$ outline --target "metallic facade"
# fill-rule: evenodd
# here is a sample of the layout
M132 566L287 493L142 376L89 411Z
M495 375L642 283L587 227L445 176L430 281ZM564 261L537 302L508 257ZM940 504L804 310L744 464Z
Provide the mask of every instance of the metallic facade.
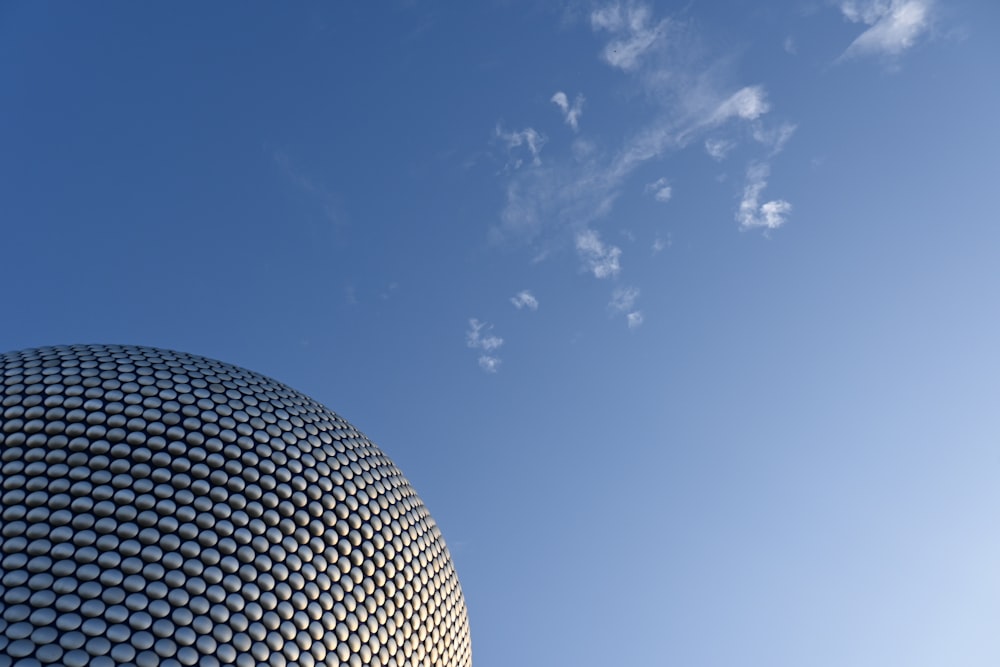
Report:
M215 360L144 347L86 345L35 349L0 355L0 667L8 665L309 665L470 667L470 639L464 598L445 543L422 502L394 464L350 424L315 401L266 377Z

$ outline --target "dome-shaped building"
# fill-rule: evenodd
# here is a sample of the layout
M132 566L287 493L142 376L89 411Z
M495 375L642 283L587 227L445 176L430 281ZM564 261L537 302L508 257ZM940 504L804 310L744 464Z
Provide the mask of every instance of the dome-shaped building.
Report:
M312 665L470 667L471 651L466 608L451 558L436 524L406 479L384 454L342 418L306 396L261 375L207 358L145 347L84 345L35 349L0 355L0 665Z

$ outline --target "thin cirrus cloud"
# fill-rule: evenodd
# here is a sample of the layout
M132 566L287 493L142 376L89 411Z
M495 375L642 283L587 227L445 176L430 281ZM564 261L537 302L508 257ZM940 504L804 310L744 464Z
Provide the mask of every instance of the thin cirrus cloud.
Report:
M785 224L788 214L791 210L791 204L783 200L774 200L760 203L761 195L767 184L767 179L770 172L767 163L753 163L748 170L743 195L736 217L742 229L752 229L761 228L767 230L773 230Z
M870 26L850 44L841 56L840 60L871 55L897 56L915 45L919 38L930 29L933 5L931 0L845 0L840 3L839 7L844 17L853 22Z
M597 231L588 229L577 234L575 243L577 252L586 270L592 273L597 278L602 279L616 276L621 270L620 264L621 248L603 243Z
M612 292L612 296L608 306L613 313L621 313L625 314L627 324L630 329L634 329L641 325L643 321L643 316L641 311L635 309L635 305L640 293L639 289L635 287L619 287Z
M539 167L541 163L540 156L542 148L547 141L545 136L530 127L520 131L508 131L498 124L495 130L495 137L505 145L509 158L507 168L518 169L524 164L523 150L518 150L526 148L530 156L530 164Z
M597 57L624 77L641 93L640 122L618 135L594 134L581 129L582 95L572 102L562 90L550 97L576 135L566 150L547 153L543 164L540 154L547 138L531 128L514 132L497 125L496 137L507 150L510 161L504 171L505 197L497 225L490 229L491 241L526 243L536 261L543 261L569 246L573 248L584 270L598 279L614 279L622 273L622 249L601 239L600 225L612 216L619 200L638 190L664 203L674 195L671 184L664 177L636 188L630 182L648 165L698 142L714 160L723 160L745 140L756 148L757 158L750 163L739 207L734 213L741 229L773 230L786 223L792 207L785 199L762 200L772 160L793 136L795 124L773 119L773 105L763 84L733 85L732 53L712 53L691 21L657 17L650 5L642 2L611 2L590 12L590 28L602 41ZM633 329L643 324L643 313L633 307L618 310ZM668 244L656 234L651 254L660 253Z
M519 310L526 308L533 311L538 309L539 303L536 297L528 290L523 290L509 299L513 306Z
M574 100L573 104L570 105L568 97L564 92L558 91L552 97L550 101L557 105L563 114L565 123L575 131L578 131L579 119L581 117L585 100L583 95L578 94Z
M281 150L274 150L273 155L274 162L287 179L304 194L318 205L324 218L330 223L337 225L344 223L345 219L339 194L300 170L287 153Z
M613 291L611 300L608 305L613 311L624 312L632 309L640 293L639 289L635 287L619 287Z
M755 140L769 149L769 156L774 156L782 151L797 129L797 125L787 122L783 122L775 127L769 128L764 127L760 124L756 124L753 128L752 135Z
M735 146L735 142L727 139L719 138L708 138L704 144L706 153L715 160L720 162L724 160L729 153Z
M657 201L665 203L669 201L672 197L672 188L667 179L664 177L648 184L645 188L646 192L652 193L653 198Z
M651 10L647 5L631 4L623 8L618 2L593 11L591 15L591 26L596 31L606 31L612 35L612 39L604 47L601 56L610 65L626 71L635 70L646 53L653 49L665 32L669 22L665 20L654 23Z
M755 85L745 87L738 90L718 105L713 115L709 120L709 124L716 125L721 124L733 118L738 118L746 120L755 120L770 110L770 106L763 86Z
M711 131L714 135L706 144L706 149L715 159L722 159L736 144L719 133L730 123L747 123L761 136L779 131L770 129L764 118L772 109L765 88L759 84L732 88L721 80L725 58L706 58L697 33L688 23L656 19L649 6L638 3L622 4L614 3L591 12L591 27L596 34L609 36L599 57L637 83L650 105L648 121L626 135L619 144L608 147L583 135L574 141L571 154L558 156L541 165L536 158L531 168L507 171L506 200L500 215L500 223L489 232L494 241L514 239L544 246L536 256L551 256L551 249L566 243L566 232L576 241L577 235L609 216L633 174L640 166L679 150Z
M496 373L501 365L501 360L497 357L489 355L481 355L478 359L478 364L483 371L490 373Z
M488 323L482 322L475 318L469 318L468 323L469 327L466 333L466 343L468 347L479 351L478 364L485 372L496 373L501 365L501 360L495 353L504 343L503 339L491 333L493 327Z

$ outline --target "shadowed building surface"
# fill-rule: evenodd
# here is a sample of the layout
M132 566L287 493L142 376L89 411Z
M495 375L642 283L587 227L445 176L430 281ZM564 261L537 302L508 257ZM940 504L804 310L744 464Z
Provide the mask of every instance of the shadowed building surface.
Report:
M472 655L465 603L451 559L438 528L410 484L384 454L342 418L306 396L261 375L207 358L145 347L84 345L33 349L0 356L0 665L340 665L470 667Z

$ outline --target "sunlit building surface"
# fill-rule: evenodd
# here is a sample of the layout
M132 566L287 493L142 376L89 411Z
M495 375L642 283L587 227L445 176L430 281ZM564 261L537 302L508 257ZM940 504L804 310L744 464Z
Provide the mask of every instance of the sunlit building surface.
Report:
M152 348L85 345L34 349L0 356L0 665L311 665L468 667L472 662L465 602L449 553L433 519L406 479L385 454L339 416L304 395L266 377L210 359Z

